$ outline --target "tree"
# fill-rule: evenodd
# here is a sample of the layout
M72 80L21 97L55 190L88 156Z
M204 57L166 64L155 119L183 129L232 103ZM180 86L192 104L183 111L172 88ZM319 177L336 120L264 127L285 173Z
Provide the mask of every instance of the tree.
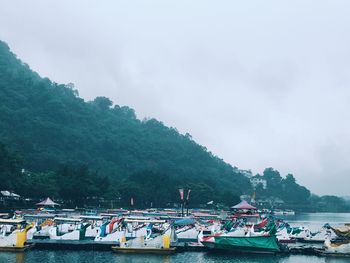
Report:
M104 111L107 111L113 104L113 103L109 98L105 97L96 97L93 102L93 104L97 106L100 109Z

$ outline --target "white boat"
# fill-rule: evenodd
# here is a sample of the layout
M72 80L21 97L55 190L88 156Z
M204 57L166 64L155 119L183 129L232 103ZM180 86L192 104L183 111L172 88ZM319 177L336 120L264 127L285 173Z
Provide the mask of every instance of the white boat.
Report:
M273 213L275 215L281 215L279 216L284 215L284 212L281 210L274 210Z
M86 229L91 225L86 223L84 224L82 223L82 219L74 218L56 218L54 219L57 224L57 225L49 229L49 236L51 240L84 240L85 238Z
M312 232L309 228L305 227L303 231L296 235L295 236L298 242L309 243L324 243L325 241L327 236L329 235L332 237L336 237L336 236L333 231L330 231L324 228L323 228L316 232Z
M127 241L125 237L122 237L121 241L120 246L113 246L112 249L114 252L123 253L139 253L146 254L144 253L157 254L171 254L175 252L175 248L171 248L170 245L171 236L173 232L169 225L168 229L161 234L156 235L147 239L146 240L143 236Z
M119 242L121 237L125 236L125 232L122 228L121 222L123 222L119 219L114 219L110 221L103 223L98 229L97 234L95 237L95 242L99 242L103 243L104 242Z
M331 240L331 232L327 233L324 244L324 252L321 252L322 255L341 256L349 256L350 258L350 240L346 240L338 243L332 243Z
M200 243L205 240L210 239L210 237L211 237L217 234L222 234L221 227L221 226L220 222L215 222L211 225L206 227L202 227L198 235L198 243Z
M25 217L24 218L27 222L32 224L33 226L27 233L27 239L44 239L49 238L49 230L52 226L53 228L54 220L53 222L54 215L50 214L27 214L23 216Z
M277 229L276 236L277 240L281 243L295 243L296 241L296 240L292 235L291 233L288 233L288 231L287 227L283 226L285 227L279 228Z
M295 215L295 211L291 210L285 210L284 212L283 210L283 215L288 216L294 216Z
M89 224L89 225L86 229L85 234L85 238L88 239L95 239L98 234L100 226L103 224L104 217L100 216L87 216L86 215L78 217L84 221L82 222Z
M123 236L128 240L137 238L142 237L145 239L149 239L154 233L152 232L156 230L156 225L162 225L163 230L167 225L165 220L156 220L141 218L128 218L124 219L115 219L111 221L100 226L97 235L94 240L97 242L114 242L118 243ZM157 231L163 231L161 229Z
M277 209L273 211L274 216L275 215L282 216L293 216L295 215L295 211L289 209L287 210L281 210Z
M23 251L31 246L26 245L25 243L27 239L27 231L33 226L27 224L25 220L19 219L0 219L0 251ZM10 232L8 230L10 225Z
M177 240L180 242L194 242L198 240L198 236L200 232L200 229L194 225L190 225L188 226L184 226L180 228L176 229L175 233L176 233Z

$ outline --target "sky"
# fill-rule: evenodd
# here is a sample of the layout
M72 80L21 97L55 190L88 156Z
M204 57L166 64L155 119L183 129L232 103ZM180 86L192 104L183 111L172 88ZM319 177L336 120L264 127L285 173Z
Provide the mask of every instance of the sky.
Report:
M107 96L116 104L129 106L135 109L139 118L154 117L168 125L175 127L182 133L189 132L196 141L227 162L242 169L250 169L255 173L262 173L265 167L274 167L283 175L293 173L299 183L306 186L317 194L349 195L350 169L350 0L292 0L288 1L256 0L241 1L227 0L174 0L114 1L64 0L57 1L37 0L28 1L12 0L0 0L0 39L8 43L11 49L18 57L41 75L59 83L74 83L81 97L88 101L97 96Z

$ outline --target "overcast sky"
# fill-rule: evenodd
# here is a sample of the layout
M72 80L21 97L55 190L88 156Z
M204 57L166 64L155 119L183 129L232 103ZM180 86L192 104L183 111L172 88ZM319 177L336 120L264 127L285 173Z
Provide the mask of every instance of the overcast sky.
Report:
M74 83L80 94L86 101L98 96L107 96L117 104L130 106L136 110L138 117L154 117L184 133L189 132L195 140L226 161L243 169L252 169L253 173L262 172L265 167L273 167L283 174L293 173L299 182L318 194L349 195L350 175L350 1L346 0L237 1L174 0L142 1L90 1L84 0L36 1L0 0L0 39L8 43L14 53L41 75L60 83Z

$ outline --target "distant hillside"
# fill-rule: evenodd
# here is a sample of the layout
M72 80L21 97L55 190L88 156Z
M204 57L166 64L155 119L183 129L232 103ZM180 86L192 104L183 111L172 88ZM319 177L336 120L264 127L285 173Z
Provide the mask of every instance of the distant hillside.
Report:
M201 197L202 204L218 197L224 193L228 196L237 196L245 192L251 192L249 181L238 170L212 154L204 147L196 143L189 134L182 135L175 128L167 127L161 122L155 119L140 120L136 118L134 110L126 106L115 105L106 97L97 97L94 101L86 102L80 97L72 84L65 85L55 83L46 78L42 78L30 69L28 65L20 61L9 49L6 43L0 41L0 142L5 144L7 148L21 156L23 168L33 172L42 172L55 171L63 165L86 165L100 176L107 176L116 189L129 177L138 184L150 174L160 176L159 188L170 182L175 193L180 186L197 187L197 193L201 191L206 194ZM173 193L176 199L178 194Z
M58 84L46 78L42 78L12 53L6 43L0 41L0 190L13 190L24 196L36 198L51 196L83 205L89 200L95 200L100 197L117 200L121 206L129 204L132 197L137 207L158 206L167 206L179 201L178 188L191 189L190 205L195 206L212 201L229 206L239 201L240 194L250 195L254 192L245 172L226 163L193 140L189 134L180 134L175 128L167 127L161 122L155 119L140 120L136 118L134 110L126 106L114 105L108 98L98 97L88 103L78 96L73 84ZM261 178L267 181L266 189L259 184L255 190L257 199L274 200L284 200L286 206L294 209L316 211L349 211L349 206L342 199L332 196L319 197L311 194L309 190L297 183L293 175L282 176L272 168L266 168Z

